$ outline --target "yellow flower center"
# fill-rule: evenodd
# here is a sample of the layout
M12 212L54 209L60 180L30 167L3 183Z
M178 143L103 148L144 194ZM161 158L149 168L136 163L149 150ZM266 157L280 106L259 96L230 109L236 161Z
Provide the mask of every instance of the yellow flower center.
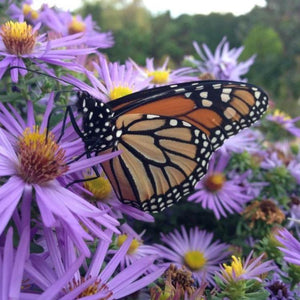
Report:
M274 117L278 117L284 119L282 120L287 121L291 119L291 117L287 114L286 113L279 110L280 109L275 109L274 113L273 114Z
M206 263L206 259L203 252L202 252L195 250L193 251L188 251L184 256L184 262L187 267L191 270L193 271L197 271L203 268L203 267Z
M132 241L130 246L127 252L128 254L132 254L135 253L139 246L140 246L140 242L136 239L134 238ZM122 234L118 236L117 241L117 246L120 247L121 247L123 243L127 240L127 236L126 234Z
M216 172L212 174L207 176L204 181L204 184L205 188L211 192L216 192L222 189L223 186L226 180L225 175L219 172Z
M39 13L35 10L31 8L31 6L27 4L23 4L23 8L22 8L24 16L29 17L30 17L34 20L35 20L39 17Z
M33 50L36 43L37 32L34 32L31 25L29 25L25 22L17 22L9 21L1 26L1 30L0 34L2 38L4 44L7 50L10 54L19 55L31 54Z
M110 92L109 96L111 100L114 100L120 98L129 94L133 93L133 90L131 88L124 86L115 86Z
M54 135L50 132L47 137L45 133L39 133L39 128L35 127L33 131L29 128L24 129L23 136L19 138L17 145L17 149L19 161L19 176L22 177L25 182L40 184L47 182L56 178L66 172L69 168L66 164L64 159L65 157L65 151L59 147L57 143L54 140Z
M76 299L81 299L87 296L91 296L96 294L100 292L100 291L106 296L100 297L102 298L98 300L104 300L111 299L112 295L112 290L111 292L107 286L108 285L102 284L100 279L97 279L92 283L75 298ZM90 276L86 278L82 277L78 280L74 279L68 285L68 289L64 288L63 291L67 294L82 285L85 284L86 281L91 278Z
M157 70L153 71L147 71L148 77L153 77L151 81L152 83L157 84L163 84L168 83L170 71L168 70Z
M86 30L86 26L84 22L80 21L75 17L73 17L71 22L69 23L68 30L69 34L74 34L78 33L83 32Z
M84 182L84 187L92 193L96 199L97 200L103 200L107 198L110 194L112 189L111 190L111 185L108 179L105 178L101 176L93 180L89 180ZM91 176L87 176L86 179L93 177Z
M231 265L229 265L223 264L225 270L223 275L228 279L233 279L233 275L235 278L240 276L245 273L245 271L242 264L241 259L240 257L236 258L235 256L232 256L232 261Z

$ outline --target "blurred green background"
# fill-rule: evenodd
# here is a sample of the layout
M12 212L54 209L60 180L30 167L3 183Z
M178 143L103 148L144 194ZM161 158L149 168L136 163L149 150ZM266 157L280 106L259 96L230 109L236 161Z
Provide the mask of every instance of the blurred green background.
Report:
M193 41L207 44L213 52L223 36L227 36L231 48L244 45L245 49L240 58L244 60L252 55L257 54L255 62L247 76L249 82L260 85L267 91L277 107L294 116L300 115L300 0L267 0L266 7L256 7L248 14L237 16L230 14L188 15L184 14L173 19L169 12L154 16L145 8L142 0L125 1L119 0L97 0L92 2L84 1L82 7L76 12L84 16L90 14L103 31L112 31L115 39L115 44L113 48L104 51L111 61L118 61L122 63L130 57L144 66L146 57L154 57L157 63L162 62L168 55L170 59L170 66L174 68L181 65L185 55L192 55L197 59L199 59L192 45Z

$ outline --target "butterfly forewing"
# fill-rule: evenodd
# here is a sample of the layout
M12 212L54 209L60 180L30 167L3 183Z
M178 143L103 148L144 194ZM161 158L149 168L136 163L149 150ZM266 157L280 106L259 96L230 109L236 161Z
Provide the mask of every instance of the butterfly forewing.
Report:
M158 115L128 114L119 118L116 124L117 128L123 132L117 144L113 150L121 150L123 154L107 162L102 165L116 192L121 201L132 205L146 211L155 212L160 211L181 199L183 196L191 193L196 183L206 172L208 161L211 154L211 146L207 137L202 131L190 124L174 118L163 117Z
M205 132L210 139L214 150L219 148L223 143L226 138L237 133L243 128L248 127L260 118L267 108L267 95L259 88L253 85L244 83L223 81L200 81L196 82L186 83L157 88L153 90L149 90L147 98L144 91L144 99L139 97L139 92L119 99L117 103L112 102L112 109L119 115L119 110L126 114L139 113L158 114L164 116L177 118L183 121L187 121ZM144 100L149 98L149 102ZM124 105L121 107L122 101Z

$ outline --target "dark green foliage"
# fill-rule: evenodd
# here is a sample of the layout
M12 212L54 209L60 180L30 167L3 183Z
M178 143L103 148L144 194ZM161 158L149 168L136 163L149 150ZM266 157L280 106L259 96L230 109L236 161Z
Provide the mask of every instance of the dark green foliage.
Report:
M248 80L265 88L276 103L277 108L281 108L295 116L299 114L299 105L296 100L300 95L300 38L299 34L300 26L298 17L300 12L300 5L298 0L283 1L279 0L267 0L267 7L257 7L247 14L237 17L231 14L221 14L213 13L209 15L182 15L176 18L172 18L169 11L153 17L140 0L129 1L116 0L112 1L104 0L93 2L85 2L79 12L83 15L91 14L102 30L112 30L115 40L115 46L104 51L113 62L117 60L122 63L129 57L134 58L137 63L144 64L146 57L154 57L157 64L168 55L173 66L181 65L184 55L193 55L198 59L197 55L192 45L194 40L200 44L205 42L213 51L223 36L227 36L231 47L239 47L242 43L246 46L242 59L249 57L253 54L257 54L256 60L247 76Z

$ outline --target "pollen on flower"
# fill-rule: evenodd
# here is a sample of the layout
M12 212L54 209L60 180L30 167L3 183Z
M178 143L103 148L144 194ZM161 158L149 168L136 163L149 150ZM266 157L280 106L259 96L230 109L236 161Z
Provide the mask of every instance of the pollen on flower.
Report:
M216 78L212 73L204 72L206 73L202 73L199 75L199 79L202 80L216 80Z
M99 200L103 200L107 198L110 194L112 189L111 186L111 185L108 179L102 176L92 180L88 180L84 182L84 187L93 194L93 199ZM84 178L88 179L92 176L87 176Z
M256 200L251 204L244 210L243 214L246 219L250 221L250 227L253 227L256 222L260 220L266 223L267 224L276 224L274 223L280 224L285 220L285 216L284 214L279 207L277 207L275 203L268 199L267 199L260 201Z
M9 21L1 26L1 30L0 34L2 38L4 44L7 50L10 54L19 55L23 55L32 53L36 43L37 32L33 30L32 26L27 24L26 22L17 22Z
M194 271L198 271L202 269L206 262L206 259L203 252L195 250L194 251L190 251L186 252L184 256L184 260L185 266L187 266L190 270Z
M109 98L112 100L114 100L119 98L130 94L134 92L133 91L131 88L124 86L117 86L110 90Z
M69 23L68 30L69 34L74 34L78 33L83 32L86 30L86 26L85 23L79 20L75 17L73 17L71 22Z
M157 70L153 71L147 71L148 77L153 77L151 81L154 84L163 84L168 83L170 71L168 70Z
M30 17L34 20L35 20L39 17L39 13L35 10L29 5L25 3L22 8L24 16L29 17Z
M238 277L245 273L240 257L236 258L235 256L232 256L232 261L231 265L229 265L223 264L224 269L224 273L223 275L228 279L233 279L233 277Z
M204 299L199 294L197 298L193 297L195 292L197 292L195 287L194 280L192 277L192 273L183 266L180 270L173 264L171 264L164 274L164 279L165 277L164 283L165 285L163 290L157 286L151 287L150 290L151 299L157 299L161 300L170 299L186 299L186 296L189 296L190 299L197 299L201 300Z
M54 135L50 132L46 137L46 133L40 133L38 127L36 127L32 130L26 127L22 137L19 138L17 145L17 149L19 161L18 172L19 170L19 176L22 177L25 182L30 183L42 184L54 179L66 172L69 168L65 162L65 151L59 147L59 146L54 140Z
M131 243L129 248L127 252L128 254L132 254L136 252L136 251L140 245L140 242L136 239L134 238ZM120 247L121 247L124 242L126 241L127 237L127 235L126 234L122 234L118 236L117 241L117 246Z
M226 180L225 175L219 172L215 172L215 173L206 176L203 183L206 189L211 192L216 192L222 189L223 186Z
M97 279L92 283L82 292L76 297L76 299L80 299L87 296L91 296L97 294L99 291L106 292L106 295L103 297L101 297L101 300L105 300L109 299L112 295L112 293L105 284L101 284L101 279ZM68 283L68 289L64 288L64 291L66 294L77 288L81 285L85 283L91 277L86 278L82 276L79 280L73 279L72 283Z
M286 113L279 110L280 109L275 109L274 114L273 112L273 117L283 119L285 121L287 121L291 119L291 117L287 114Z

